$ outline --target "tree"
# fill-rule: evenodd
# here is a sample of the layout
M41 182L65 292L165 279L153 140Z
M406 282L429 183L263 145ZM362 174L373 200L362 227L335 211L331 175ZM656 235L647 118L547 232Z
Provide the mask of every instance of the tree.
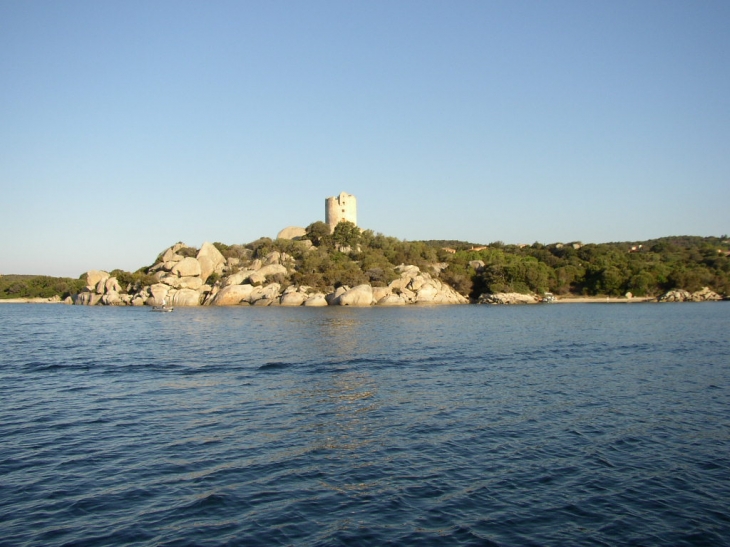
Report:
M353 249L356 248L360 241L361 235L361 230L353 223L349 221L343 220L336 225L332 234L332 239L336 245L337 245L341 248L349 248Z
M316 221L308 226L306 229L306 233L305 237L311 241L315 246L328 245L331 241L331 237L329 225L321 221Z

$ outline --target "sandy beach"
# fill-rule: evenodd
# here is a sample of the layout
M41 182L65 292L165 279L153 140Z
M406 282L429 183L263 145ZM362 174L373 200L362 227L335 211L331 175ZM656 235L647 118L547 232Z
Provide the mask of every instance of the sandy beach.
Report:
M623 304L633 303L656 302L656 297L635 297L631 298L621 297L591 296L560 296L553 302L558 304L573 303L625 303Z
M64 302L57 296L53 297L47 298L26 298L4 299L0 299L0 304L5 303L15 304L19 303L42 304L63 304Z

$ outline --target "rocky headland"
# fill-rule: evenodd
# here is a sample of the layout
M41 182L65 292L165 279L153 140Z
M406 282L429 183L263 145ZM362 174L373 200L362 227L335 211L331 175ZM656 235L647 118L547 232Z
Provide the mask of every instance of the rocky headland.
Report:
M65 302L80 305L142 306L147 305L194 306L235 306L240 305L263 306L402 306L412 304L464 304L470 301L444 282L412 265L402 265L396 268L400 276L385 286L362 284L352 287L342 285L328 293L303 285L287 284L283 281L294 271L295 261L290 255L276 251L270 252L262 258L244 262L237 258L226 259L214 245L206 243L198 250L179 243L162 252L159 259L148 271L157 283L122 287L118 279L105 271L93 270L86 273L87 286L73 298L67 298Z

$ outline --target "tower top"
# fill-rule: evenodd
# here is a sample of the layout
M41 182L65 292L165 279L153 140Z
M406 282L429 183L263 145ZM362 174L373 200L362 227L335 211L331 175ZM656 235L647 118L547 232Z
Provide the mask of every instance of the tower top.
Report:
M337 196L326 198L325 203L325 223L329 225L331 231L333 231L336 225L343 220L351 222L357 226L357 201L354 195L349 194L345 192L342 192Z

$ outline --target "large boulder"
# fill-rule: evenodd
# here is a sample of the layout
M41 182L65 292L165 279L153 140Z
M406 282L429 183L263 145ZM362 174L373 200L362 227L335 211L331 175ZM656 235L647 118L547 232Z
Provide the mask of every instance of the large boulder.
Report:
M222 283L223 286L236 285L242 284L245 281L256 271L254 270L246 269L235 273L225 278Z
M113 290L108 290L101 298L101 303L105 305L122 305L123 303L118 292Z
M116 277L109 277L105 283L105 292L114 291L118 293L122 293L122 289Z
M146 302L147 305L161 305L166 301L170 286L160 283L152 285L149 289L151 296Z
M106 292L106 279L101 279L98 283L94 289L97 294L102 295Z
M285 306L300 306L308 299L308 295L305 293L296 291L298 292L285 292L282 296L280 300L280 305Z
M435 298L439 291L437 287L433 283L427 282L422 285L418 289L416 298L416 302L421 303L434 303Z
M224 257L216 247L210 243L205 242L201 247L196 257L200 265L201 270L199 274L204 283L213 273L221 273L226 262Z
M182 277L177 280L177 284L179 289L190 289L194 291L198 291L203 285L203 280L199 277Z
M277 251L272 251L266 255L263 260L264 265L279 264L281 263L281 253Z
M378 302L386 296L392 294L391 288L387 287L372 287L373 297L373 301Z
M303 303L304 306L309 307L321 307L328 306L328 303L326 299L324 294L320 293L315 293L317 294L310 295L307 300Z
M658 302L679 302L690 301L692 298L692 294L685 290L681 289L675 289L669 291L658 298Z
M267 278L277 274L285 275L288 273L286 267L280 264L269 264L262 267L250 275L249 279L250 279L252 283L263 283Z
M176 306L186 307L193 306L200 306L200 294L198 291L191 289L184 288L178 290L170 291L169 296L170 301L169 304Z
M268 285L254 288L249 298L249 302L253 305L269 305L274 301L279 299L281 286L277 283L272 283ZM257 302L261 300L268 302Z
M189 248L185 243L179 242L166 250L162 255L161 262L177 262L185 258L177 252L184 248Z
M85 291L76 295L74 302L74 304L79 305L83 305L92 306L97 304L101 299L101 295L91 292Z
M299 227L291 226L281 230L277 235L277 239L294 239L299 238L306 235L306 229Z
M705 287L697 292L692 293L692 301L717 301L722 300L722 297L707 287Z
M326 295L325 298L328 305L338 305L340 296L350 290L350 287L346 286L347 285L343 285L337 288L336 288L334 292Z
M109 272L98 270L91 270L86 273L86 283L89 288L96 288L100 282L106 281L110 276Z
M216 306L228 306L237 305L244 301L248 301L249 298L254 288L251 284L247 284L245 285L232 285L222 288L212 299L209 305Z
M371 285L363 284L354 287L340 296L337 303L342 306L370 306L373 302L373 291Z
M405 300L401 296L394 294L388 294L383 297L377 301L377 306L402 306L406 304Z
M196 258L186 257L174 266L171 271L174 274L180 277L185 277L200 276L202 271L200 262Z

